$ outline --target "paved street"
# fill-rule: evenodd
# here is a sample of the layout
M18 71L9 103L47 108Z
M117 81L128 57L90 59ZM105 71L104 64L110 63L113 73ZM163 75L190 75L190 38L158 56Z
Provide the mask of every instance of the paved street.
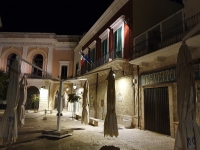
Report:
M50 137L46 137L42 136L42 131L48 129L57 129L57 122L56 111L51 114L47 114L47 120L43 120L44 112L35 113L31 112L26 114L26 118L24 127L19 127L19 136L16 143L9 145L0 147L0 150L47 150L45 149L52 150L67 150L65 149L74 150L119 150L117 149L124 150L173 150L174 143L174 139L170 137L149 131L145 131L137 129L126 129L122 126L119 126L119 135L117 138L113 137L104 137L103 132L103 120L99 120L99 125L96 127L89 125L85 125L81 124L81 122L71 118L71 112L64 112L61 121L61 129L73 129L73 135L59 139Z

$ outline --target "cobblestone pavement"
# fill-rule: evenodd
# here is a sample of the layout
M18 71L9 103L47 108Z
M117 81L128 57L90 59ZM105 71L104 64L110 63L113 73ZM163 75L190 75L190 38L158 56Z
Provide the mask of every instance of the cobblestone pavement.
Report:
M0 150L47 150L45 149L52 150L101 150L99 149L106 150L119 150L117 149L124 150L173 150L174 144L175 139L164 135L148 131L137 129L126 129L122 126L119 126L119 137L104 137L103 132L103 120L99 120L99 125L96 127L89 125L84 125L79 121L71 118L71 112L64 112L61 121L61 129L73 129L73 135L59 139L58 138L46 137L42 136L42 131L48 129L57 129L57 120L56 111L51 114L47 114L47 120L43 120L43 113L30 113L26 114L25 126L18 128L19 132L19 135L16 142L10 145L0 147Z

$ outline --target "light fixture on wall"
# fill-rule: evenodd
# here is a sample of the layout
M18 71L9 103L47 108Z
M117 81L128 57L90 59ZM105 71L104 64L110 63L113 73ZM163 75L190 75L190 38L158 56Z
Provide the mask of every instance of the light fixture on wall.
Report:
M134 86L137 82L137 80L133 78L132 81Z
M113 75L115 79L116 75L113 71Z
M73 88L75 91L76 88L76 84L74 83Z
M67 86L66 91L69 91L69 88Z

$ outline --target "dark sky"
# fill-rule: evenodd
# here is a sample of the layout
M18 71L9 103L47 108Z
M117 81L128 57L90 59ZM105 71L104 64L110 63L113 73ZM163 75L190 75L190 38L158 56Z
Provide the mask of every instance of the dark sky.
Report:
M3 27L0 28L0 32L36 32L51 33L55 33L58 35L81 35L85 32L87 32L98 19L110 5L114 0L0 0L0 13L2 20Z

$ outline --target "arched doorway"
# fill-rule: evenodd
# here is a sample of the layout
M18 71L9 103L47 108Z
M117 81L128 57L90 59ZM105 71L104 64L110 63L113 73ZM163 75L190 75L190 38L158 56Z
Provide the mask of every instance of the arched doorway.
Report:
M26 100L25 108L26 110L30 110L34 109L34 102L33 104L31 97L32 99L32 95L36 94L40 94L39 89L38 88L34 86L31 86L27 88L27 102ZM39 101L36 105L38 106L39 109Z
M54 109L57 109L59 102L59 91L57 90L55 95L54 102ZM61 107L62 110L66 108L66 101L68 96L66 92L64 92L64 94L62 96L62 109Z

